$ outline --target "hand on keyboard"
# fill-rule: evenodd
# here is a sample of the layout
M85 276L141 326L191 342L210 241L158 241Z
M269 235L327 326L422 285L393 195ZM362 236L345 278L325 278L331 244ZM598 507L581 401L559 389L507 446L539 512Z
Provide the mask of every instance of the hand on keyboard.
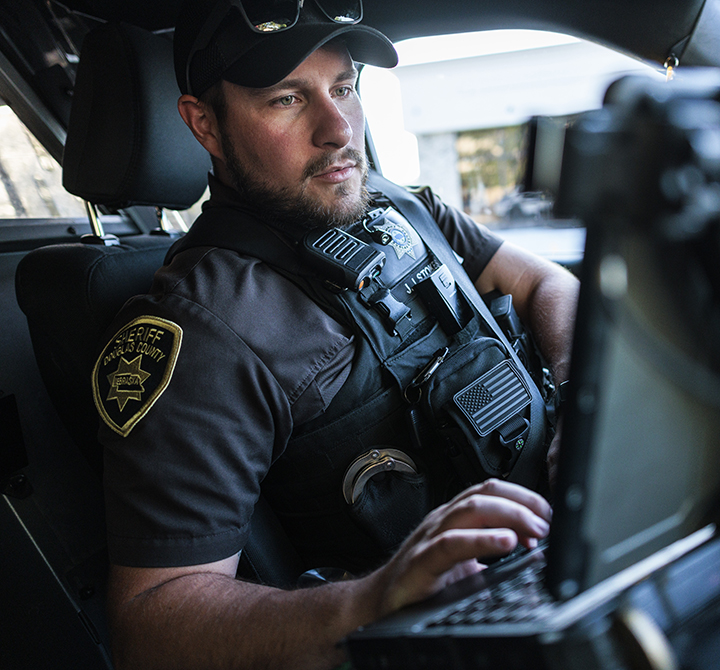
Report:
M477 560L507 555L517 546L531 548L548 533L552 511L547 501L535 493L518 485L492 479L468 489L449 502L430 513L387 565L369 576L368 581L376 590L378 614L381 616L428 597L450 583L484 568Z

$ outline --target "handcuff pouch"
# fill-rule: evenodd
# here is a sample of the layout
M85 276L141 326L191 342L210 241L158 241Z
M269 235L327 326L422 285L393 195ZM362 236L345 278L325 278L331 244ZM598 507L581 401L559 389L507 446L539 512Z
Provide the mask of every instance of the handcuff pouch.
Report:
M366 484L358 497L349 507L350 514L355 521L382 549L388 552L394 551L402 540L419 524L431 508L430 493L426 475L422 473L400 472L385 472L375 476Z

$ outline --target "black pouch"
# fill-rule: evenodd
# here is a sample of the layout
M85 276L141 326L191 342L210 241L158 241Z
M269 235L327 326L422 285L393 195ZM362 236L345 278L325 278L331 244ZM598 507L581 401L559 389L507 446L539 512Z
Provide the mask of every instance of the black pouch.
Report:
M367 482L360 495L349 507L350 514L359 526L386 552L393 552L401 543L417 526L431 509L429 489L426 475L421 473L386 472L375 476Z
M513 479L512 470L529 441L537 432L531 431L532 407L534 396L542 403L539 391L493 338L480 337L463 345L444 360L422 388L421 403L424 413L445 445L458 470L469 467L475 470L474 474L460 472L465 482L478 481L491 476Z

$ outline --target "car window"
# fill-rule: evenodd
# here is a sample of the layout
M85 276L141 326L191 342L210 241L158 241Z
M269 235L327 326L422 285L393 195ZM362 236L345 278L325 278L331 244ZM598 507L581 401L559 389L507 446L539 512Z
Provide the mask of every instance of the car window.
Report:
M78 198L68 193L62 186L62 171L60 166L27 129L8 106L0 104L0 219L51 218L65 218L82 217L86 215L83 202Z
M29 223L34 225L34 237L54 239L58 236L57 226L62 224L62 236L69 239L88 231L84 229L89 225L87 209L83 200L65 190L62 184L62 168L8 106L0 103L0 220L3 240L25 239ZM124 213L102 208L99 213L106 232L118 235L136 234L142 230L156 227L158 223L154 211L142 213L137 207ZM183 231L187 230L200 213L202 204L210 194L207 190L195 205L184 211L163 210L163 226ZM40 220L45 227L41 229L37 225Z
M549 218L553 184L558 179L564 127L580 112L600 107L606 87L619 76L640 71L659 77L665 76L645 64L600 46L565 35L528 30L503 30L408 40L397 44L400 63L393 71L365 66L360 79L360 91L382 171L388 178L405 185L428 184L449 204L460 207L477 221L497 228ZM529 166L528 155L537 157Z

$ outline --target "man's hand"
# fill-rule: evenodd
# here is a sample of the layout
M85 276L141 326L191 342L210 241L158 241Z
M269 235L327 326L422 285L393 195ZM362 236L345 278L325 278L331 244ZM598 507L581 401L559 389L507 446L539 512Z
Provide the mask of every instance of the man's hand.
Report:
M552 509L542 497L520 486L496 480L489 480L469 489L428 515L388 564L365 577L304 590L284 591L233 579L237 557L204 566L158 569L114 567L111 573L110 608L115 644L115 662L117 668L203 668L333 668L343 661L343 652L337 643L350 632L400 608L427 597L460 578L484 568L478 559L506 554L519 542L530 548L548 532Z
M518 485L494 479L490 479L465 491L448 503L431 512L387 565L369 577L377 582L377 616L382 616L430 596L448 584L484 568L478 559L505 555L514 549L518 542L529 548L535 547L538 539L547 536L552 512L549 504L544 498Z

